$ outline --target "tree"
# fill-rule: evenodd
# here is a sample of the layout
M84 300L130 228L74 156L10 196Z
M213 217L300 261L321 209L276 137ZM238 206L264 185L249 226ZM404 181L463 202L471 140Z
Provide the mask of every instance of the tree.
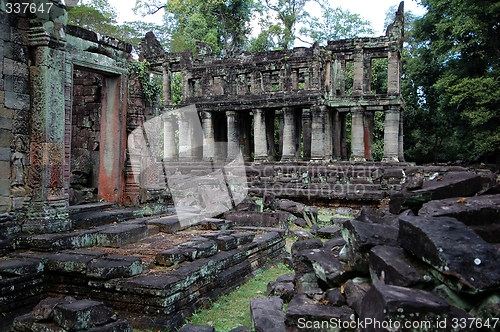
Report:
M183 1L179 0L161 1L153 1L137 0L136 10L144 15L154 13L160 10L165 10L165 23L172 37L170 45L170 52L183 51L188 48L194 51L197 42L203 42L212 46L213 50L217 53L223 50L228 53L243 49L246 37L251 31L249 24L254 6L253 0L235 0L231 1L213 0L193 0Z
M325 45L327 41L351 38L367 36L374 36L374 31L369 21L365 20L358 14L354 14L347 10L345 10L340 7L331 7L328 1L320 0L322 1L318 1L322 12L322 17L309 17L305 20L304 27L300 29L300 33L310 40L310 44L317 42L322 45Z
M430 134L434 141L434 161L438 160L440 155L446 158L471 159L481 156L496 154L498 168L500 164L500 146L498 136L500 129L500 118L499 101L500 87L499 83L500 41L500 2L485 0L423 0L422 4L427 8L427 13L421 18L416 20L413 33L414 41L412 52L406 64L408 79L408 98L415 116L412 120L417 126L417 130L422 130L420 140L429 142L423 135ZM415 130L409 135L413 140L417 139Z
M68 8L68 24L77 26L106 35L114 37L118 31L116 18L117 16L116 10L109 4L107 0L82 0L78 6Z

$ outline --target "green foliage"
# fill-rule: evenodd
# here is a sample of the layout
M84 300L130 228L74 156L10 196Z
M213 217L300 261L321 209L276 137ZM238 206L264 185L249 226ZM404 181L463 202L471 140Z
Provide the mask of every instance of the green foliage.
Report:
M500 25L498 19L500 15L500 2L483 0L425 0L421 2L429 11L421 18L416 20L404 63L406 74L403 88L407 101L407 109L405 113L405 144L409 158L417 161L469 159L474 159L481 155L496 154L500 162L500 145L498 139L498 133L500 129L500 117L498 105L499 84Z
M332 7L328 1L318 1L322 12L322 17L310 16L305 21L305 25L299 31L313 42L317 42L321 45L326 45L327 41L374 35L374 31L369 21L364 19L358 14L351 13L351 12L340 7Z
M150 65L148 61L144 60L140 62L131 62L129 65L129 73L137 76L141 85L142 91L144 95L146 101L152 104L156 102L162 91L161 80L153 79L150 74Z
M109 4L107 0L82 0L77 6L68 8L68 24L77 26L106 35L113 37L116 36L118 29L116 25L116 18L117 16L116 9Z
M179 72L175 73L172 74L171 81L172 101L172 105L175 106L179 104L182 100L182 74Z

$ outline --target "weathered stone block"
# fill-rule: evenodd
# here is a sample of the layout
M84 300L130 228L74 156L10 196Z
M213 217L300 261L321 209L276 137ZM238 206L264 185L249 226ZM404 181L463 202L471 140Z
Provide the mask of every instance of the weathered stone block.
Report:
M463 172L455 173L451 172L424 183L421 189L410 191L405 191L398 193L392 195L389 205L391 213L398 214L403 209L411 209L415 212L419 210L423 204L431 200L436 200L454 197L465 197L474 195L482 189L482 181L480 176L473 173Z
M346 241L346 245L345 247L348 261L353 270L368 273L369 269L369 252L371 248L377 245L382 245L397 246L398 228L390 225L372 224L355 220L351 220L341 224L342 236Z
M310 299L304 294L296 294L289 304L286 313L286 331L315 331L320 332L336 330L347 331L355 331L355 328L349 328L348 324L354 320L354 311L346 306L338 307L318 303ZM345 328L336 329L331 322L343 324L347 324ZM308 325L304 324L308 321ZM355 326L355 324L350 325Z
M2 260L0 262L0 276L11 275L23 276L24 275L37 274L43 272L44 268L43 264L42 264L41 260L34 259L18 258Z
M211 326L207 326L192 324L186 324L186 325L179 329L178 332L215 332L215 328Z
M436 200L425 203L418 212L418 216L428 216L435 217L446 216L455 218L468 226L489 243L498 243L500 236L500 195L486 195L466 198L453 198L440 200Z
M160 227L160 231L166 233L171 234L176 232L180 230L182 228L181 227L178 216L170 216L161 218L157 219L153 219L145 223L156 225Z
M88 329L108 323L112 322L113 310L110 308L106 307L100 302L88 300L81 300L70 303L64 303L55 307L53 313L55 322L63 328L69 331L76 331Z
M332 287L339 286L345 282L348 279L354 275L348 271L346 271L343 265L332 253L327 251L323 249L310 249L301 251L298 255L298 258L306 263L306 264L311 265L317 277L327 284Z
M76 299L69 297L63 297L65 298L57 297L49 297L39 302L34 308L31 313L34 319L38 321L43 320L48 320L53 318L53 312L56 306L64 303L68 304L76 301Z
M90 277L101 279L126 278L142 273L142 262L140 258L127 256L113 255L102 257L91 261L87 266L87 270L86 275Z
M250 243L254 240L255 236L255 234L254 233L246 232L244 233L235 233L231 234L236 240L238 246Z
M134 243L148 235L148 227L144 224L126 224L122 223L110 226L100 231L97 236L97 241L98 245L102 246L118 248L130 243Z
M447 324L447 329L440 329L436 324L441 321L444 322L450 310L449 304L441 298L429 292L392 285L374 284L366 294L363 300L360 319L365 321L368 320L382 322L387 322L392 321L394 327L398 322L400 327L394 331L402 331L405 324L417 321L422 322L429 322L431 325L424 330L429 331L451 331L451 325ZM373 323L366 327L365 331L387 331L390 329L378 328Z
M327 226L317 230L316 235L321 238L327 239L338 238L340 235L341 237L341 232L340 227L336 226Z
M250 309L252 328L256 331L277 332L281 332L285 331L285 315L282 310L283 306L283 300L276 296L275 297L265 298L255 298L250 300Z
M360 315L362 307L363 298L365 297L366 292L370 289L372 285L370 279L366 278L355 278L347 281L344 285L344 294L346 298L348 306L355 310L358 315Z
M217 244L217 249L223 251L227 251L232 250L238 247L237 241L235 237L231 236L221 236L214 238L214 240Z
M423 217L408 216L400 218L399 245L417 257L431 265L447 277L449 287L457 291L463 291L471 293L476 293L491 289L495 289L500 286L500 255L497 249L485 241L464 224L453 218L447 217Z
M68 250L65 251L45 256L47 257L46 269L53 271L69 273L78 273L85 274L87 270L87 265L93 260L101 257L105 254L101 253L82 250L83 251L76 251Z
M178 265L179 264L186 260L186 257L183 250L179 248L175 247L176 248L170 248L163 251L157 254L155 257L156 264L166 266Z
M424 277L410 262L404 255L404 250L400 248L385 246L374 246L370 252L370 273L373 283L380 283L399 286L408 287L417 283Z

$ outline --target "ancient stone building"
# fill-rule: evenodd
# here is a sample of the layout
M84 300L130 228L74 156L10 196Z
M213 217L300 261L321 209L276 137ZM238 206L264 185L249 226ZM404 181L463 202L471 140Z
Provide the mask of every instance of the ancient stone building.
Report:
M73 229L69 215L70 205L100 201L122 204L137 204L165 194L166 162L227 161L242 153L246 161L360 161L371 160L374 112L385 113L384 161L394 162L403 160L402 133L402 103L400 91L403 12L402 5L384 37L332 41L326 46L251 54L243 53L222 58L212 53L209 47L200 44L197 52L165 53L154 39L145 38L142 54L163 77L163 109L155 111L147 106L139 80L128 71L132 48L123 42L66 24L67 14L65 7L56 1L31 0L37 11L18 14L3 1L0 7L0 71L0 212L9 212L17 218L23 232L48 233ZM386 59L387 91L375 90L371 81L372 65L378 59ZM173 79L181 75L182 99L179 105L173 106ZM346 135L349 113L351 120L351 154L347 155ZM183 109L196 110L194 118Z
M372 153L374 112L385 113L384 156L382 161L393 162L403 161L402 105L400 89L404 18L402 3L393 22L388 28L385 36L374 38L360 38L328 42L326 47L297 48L290 50L259 53L243 53L223 58L211 53L210 46L199 44L195 55L188 51L181 53L163 53L151 39L145 39L144 56L163 71L164 93L163 97L167 111L163 115L165 123L165 142L174 142L175 129L179 131L179 141L176 147L173 143L165 146L164 161L232 160L240 149L247 161L279 160L284 161L336 161L345 160L358 161L373 160ZM177 107L196 105L202 125L203 137L191 129L189 119L175 109L169 111L172 100L172 79L179 72L182 76L182 101ZM385 91L377 91L373 86L371 78L373 62L380 59L386 59L387 87ZM349 113L351 117L351 139L350 156L347 155L346 136L346 117ZM218 142L227 142L227 148L217 149L224 146ZM279 137L273 137L279 131Z

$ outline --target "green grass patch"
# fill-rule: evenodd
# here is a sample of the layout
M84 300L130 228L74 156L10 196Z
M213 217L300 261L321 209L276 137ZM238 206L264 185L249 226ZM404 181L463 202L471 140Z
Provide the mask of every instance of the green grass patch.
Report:
M277 277L285 274L294 273L283 264L279 263L257 274L256 276L226 295L220 296L217 300L213 302L210 308L196 311L188 321L189 323L203 325L210 325L214 326L217 332L226 332L238 326L245 326L250 327L250 298L265 297L265 294L268 282L275 281Z

